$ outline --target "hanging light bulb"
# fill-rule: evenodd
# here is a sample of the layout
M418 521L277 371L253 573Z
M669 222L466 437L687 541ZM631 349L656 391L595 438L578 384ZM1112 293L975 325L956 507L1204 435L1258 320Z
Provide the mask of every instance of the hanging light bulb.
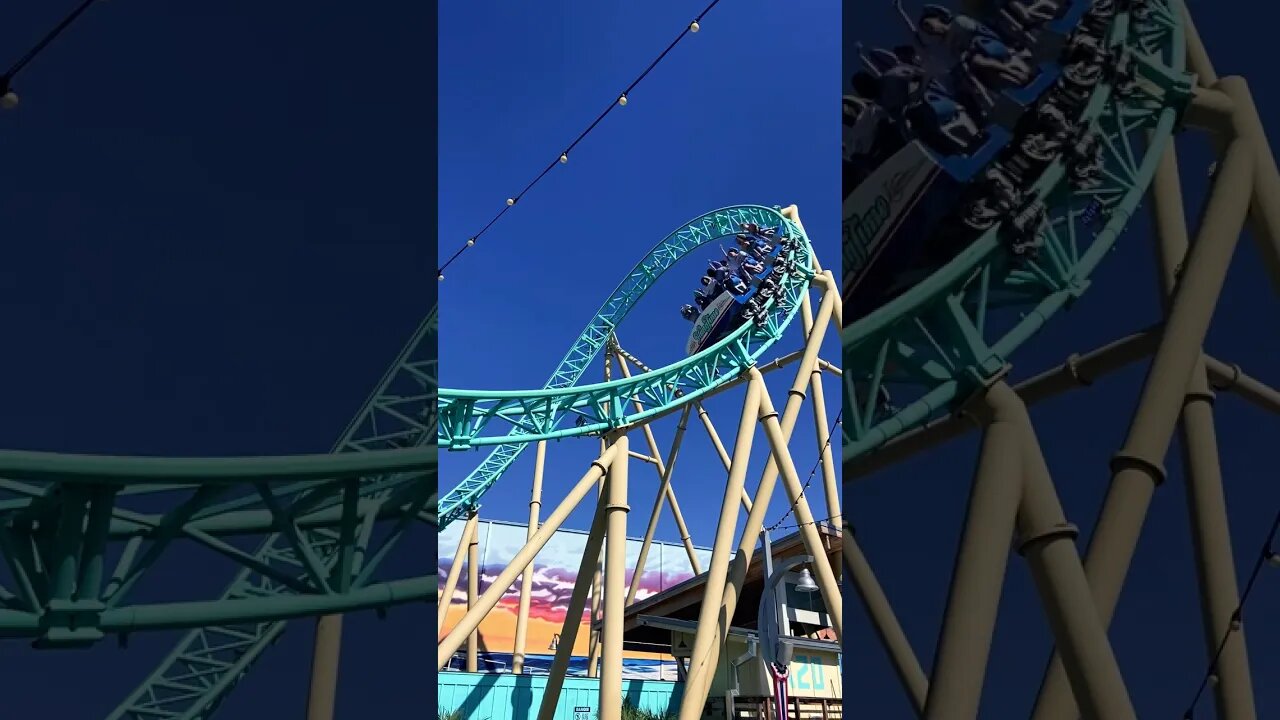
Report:
M626 106L628 101L628 100L625 94L624 94L619 97L618 104L621 106Z
M11 110L15 108L19 105L20 99L18 94L10 90L1 95L0 96L0 107L6 110Z
M700 29L699 23L695 20L690 24L689 29L691 33L697 33Z
M470 247L475 245L476 239L473 237L467 240L467 246Z
M562 154L559 159L560 163L565 164L563 163L567 163L568 159L567 153L562 153Z
M444 275L442 272L438 274L438 281L443 281L444 277Z
M1274 567L1280 568L1280 552L1269 551L1267 558L1267 562Z
M507 206L513 206L516 202L515 198L508 198L506 202Z
M807 593L814 592L819 590L808 568L806 567L801 570L796 587L797 591Z

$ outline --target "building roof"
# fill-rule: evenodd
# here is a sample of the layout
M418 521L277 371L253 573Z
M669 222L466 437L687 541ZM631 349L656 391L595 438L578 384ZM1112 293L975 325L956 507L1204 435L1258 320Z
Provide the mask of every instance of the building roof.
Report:
M636 627L650 627L666 631L689 633L695 633L698 625L697 621L680 620L644 615L636 617ZM790 643L796 648L840 653L841 648L840 643L828 640L818 640L806 638L789 638ZM731 626L729 630L729 636L749 641L758 641L758 634L755 630Z

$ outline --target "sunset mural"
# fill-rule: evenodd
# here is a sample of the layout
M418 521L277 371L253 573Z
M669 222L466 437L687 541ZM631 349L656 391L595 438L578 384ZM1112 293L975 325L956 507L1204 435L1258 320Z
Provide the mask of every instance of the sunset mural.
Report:
M532 673L550 666L552 640L561 630L587 540L587 533L563 530L553 535L534 563L526 647L526 666ZM480 625L480 670L507 670L511 661L519 602L520 584L518 580L504 595L497 606ZM527 530L523 524L482 521L477 526L480 573L479 592L484 592L526 542ZM650 549L637 596L638 600L649 597L692 577L693 571L684 547L678 544L654 543ZM626 651L627 675L675 680L674 659L655 647L656 652ZM447 576L465 523L456 522L439 534L438 569L441 577ZM441 637L465 614L467 575L465 565L452 600ZM589 600L574 646L575 659L571 672L584 672L589 643L587 628L590 606ZM627 542L627 583L631 582L642 544L638 538ZM699 548L696 552L703 567L709 566L711 550Z

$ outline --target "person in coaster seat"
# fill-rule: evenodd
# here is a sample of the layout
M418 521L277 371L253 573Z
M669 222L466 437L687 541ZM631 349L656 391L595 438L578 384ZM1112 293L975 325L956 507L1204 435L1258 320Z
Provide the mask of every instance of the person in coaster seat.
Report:
M1028 29L1035 28L1059 17L1068 4L1065 0L1009 0L1001 10L1006 13L1022 27Z
M919 53L920 63L931 80L949 75L956 62L969 47L975 38L983 36L998 40L998 35L989 27L966 15L956 15L942 5L928 4L922 8L919 24L915 23L905 9L901 0L894 0L894 4L913 37Z
M685 304L680 309L681 316L686 320L691 322L695 321L700 314L699 309L689 304Z
M933 83L925 92L921 100L907 109L906 117L914 131L936 150L946 155L966 155L982 132L965 108L948 95L939 83Z
M876 81L875 101L890 114L895 116L900 114L922 87L925 73L921 67L904 62L891 51L876 48L869 55L862 44L858 42L856 49L870 77Z
M996 39L985 37L977 37L970 46L966 62L971 72L990 87L1025 87L1031 80L1034 74L1026 58L1017 56L1007 45Z

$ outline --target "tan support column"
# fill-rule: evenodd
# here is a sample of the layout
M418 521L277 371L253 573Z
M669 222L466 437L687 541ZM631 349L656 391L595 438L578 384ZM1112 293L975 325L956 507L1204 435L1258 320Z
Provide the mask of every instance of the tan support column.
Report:
M738 515L739 498L744 484L759 406L764 388L757 371L752 368L753 377L747 388L716 532L711 561L705 585L703 600L699 610L698 625L690 658L690 665L678 720L698 720L702 715L707 695L706 686L715 669L720 639L717 632L718 623L723 622L727 626L731 619L720 617L720 608L732 552L732 543Z
M607 540L603 613L602 652L603 658L600 683L599 714L601 720L622 720L623 615L625 611L625 586L627 529L628 451L628 438L622 433L614 441L620 448L618 458L610 467L606 488L607 505L606 510Z
M534 570L532 562L521 574L521 589L514 641L512 673L522 675L525 656L530 596ZM546 440L537 442L533 482L529 510L527 532L527 541L531 540L538 527L546 449Z
M555 655L551 667L538 714L538 720L553 720L583 617L589 585L583 580L594 570L605 535L605 499L601 498L598 502L576 578L578 579L571 594Z
M309 692L307 720L333 720L335 715L337 686L343 615L335 614L317 618L314 645L312 671Z
M1254 147L1235 139L1228 147L1219 175L1214 183L1197 241L1192 249L1157 350L1147 376L1125 445L1112 461L1112 479L1087 551L1085 568L1103 625L1110 624L1155 489L1164 479L1163 461L1176 427L1187 382L1202 355L1201 349L1248 209L1249 197L1241 188L1248 188L1254 173ZM1077 711L1059 656L1053 655L1032 716L1033 720L1077 720Z
M467 570L468 574L467 605L468 612L470 612L479 596L479 579L481 572L479 565L478 548L478 533L473 533L468 544L468 553ZM479 638L477 626L467 637L467 646L465 664L466 672L475 673L478 669L477 655Z
M438 606L438 633L442 631L460 576L465 554L471 538L477 532L478 516L473 510L469 515L459 540L458 546L454 556Z
M1218 719L1225 720L1256 720L1257 716L1243 625L1233 630L1232 621L1239 598L1225 494L1218 455L1213 410L1215 396L1210 387L1203 355L1192 373L1187 386L1180 430L1188 509L1201 602L1202 618L1207 660L1212 662L1217 655L1216 674L1220 680L1213 688ZM1175 146L1170 146L1161 160L1152 188L1162 302L1167 313L1169 299L1177 286L1177 267L1186 257L1189 245Z

